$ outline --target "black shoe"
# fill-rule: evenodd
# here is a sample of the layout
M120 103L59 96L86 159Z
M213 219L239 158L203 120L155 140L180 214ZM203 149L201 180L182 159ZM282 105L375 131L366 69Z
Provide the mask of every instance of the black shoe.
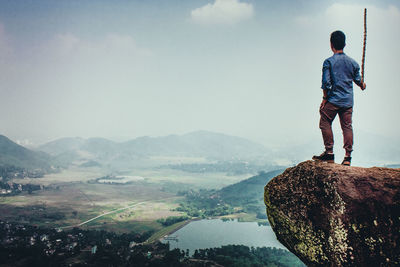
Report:
M314 160L324 161L330 163L334 163L334 154L332 153L327 153L326 151L324 152L320 155L318 156L315 155L311 158Z
M344 159L341 164L346 166L350 166L351 164L351 157L344 157Z

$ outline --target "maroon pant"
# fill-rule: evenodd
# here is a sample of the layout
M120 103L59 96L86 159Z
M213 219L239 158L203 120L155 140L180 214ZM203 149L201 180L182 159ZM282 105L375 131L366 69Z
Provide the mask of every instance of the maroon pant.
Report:
M352 107L348 108L341 108L331 103L327 102L323 108L320 108L320 121L319 126L321 130L326 151L331 152L333 151L333 146L334 142L332 128L331 126L333 121L337 114L339 114L340 122L343 134L344 142L343 148L346 150L346 154L351 154L353 145L352 115Z

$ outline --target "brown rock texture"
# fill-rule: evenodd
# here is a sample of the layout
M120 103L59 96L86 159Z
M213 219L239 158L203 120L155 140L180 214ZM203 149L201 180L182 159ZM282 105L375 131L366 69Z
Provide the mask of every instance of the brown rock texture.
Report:
M400 265L400 169L381 168L377 167L369 168L351 167L321 162L307 161L286 170L280 175L272 179L265 187L265 193L264 197L269 221L279 241L300 258L307 266L391 266Z

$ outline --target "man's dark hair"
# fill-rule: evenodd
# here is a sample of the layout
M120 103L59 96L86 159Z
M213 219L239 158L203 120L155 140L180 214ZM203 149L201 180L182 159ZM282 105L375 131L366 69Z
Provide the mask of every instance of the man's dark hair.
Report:
M345 34L341 31L336 31L332 33L330 37L330 41L333 46L336 50L342 50L345 46L345 38L346 40Z

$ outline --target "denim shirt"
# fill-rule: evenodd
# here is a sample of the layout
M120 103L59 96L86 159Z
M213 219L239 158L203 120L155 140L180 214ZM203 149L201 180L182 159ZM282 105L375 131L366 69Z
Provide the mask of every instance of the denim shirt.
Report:
M323 62L322 77L322 84L321 88L327 91L327 101L339 107L347 108L353 106L353 80L357 85L361 84L360 68L357 62L348 56L344 53L338 53L328 58Z

